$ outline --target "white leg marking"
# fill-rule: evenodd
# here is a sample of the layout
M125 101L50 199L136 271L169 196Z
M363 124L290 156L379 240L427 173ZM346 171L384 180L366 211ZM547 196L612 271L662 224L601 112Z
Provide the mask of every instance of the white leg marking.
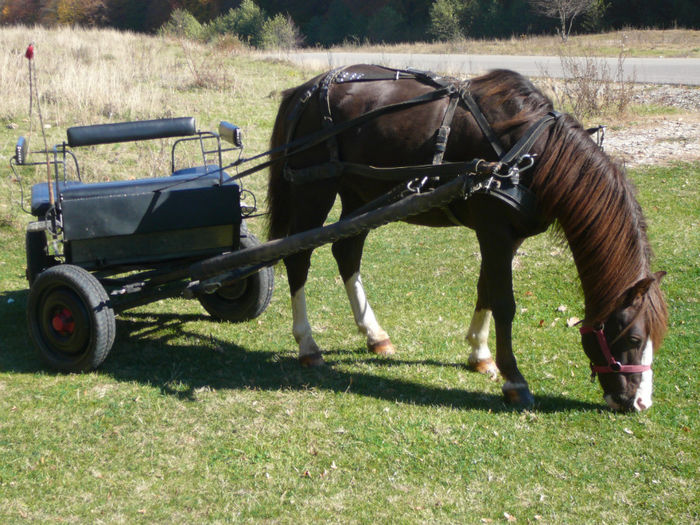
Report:
M293 296L291 301L292 305L292 309L293 325L292 329L294 337L299 346L299 357L319 352L319 349L313 338L311 328L308 319L304 287L301 287Z
M372 309L367 300L359 272L356 272L344 283L351 307L359 332L367 337L367 342L371 344L380 342L389 338L388 334L384 331L378 323Z
M468 330L467 341L473 349L469 357L469 363L475 363L492 357L492 355L488 346L488 338L491 318L492 314L490 310L485 309L475 310Z
M642 411L648 409L652 404L652 390L653 374L652 370L642 372L642 378L635 397L634 408L638 411ZM653 346L650 339L648 339L643 352L642 357L641 364L651 366L653 359Z

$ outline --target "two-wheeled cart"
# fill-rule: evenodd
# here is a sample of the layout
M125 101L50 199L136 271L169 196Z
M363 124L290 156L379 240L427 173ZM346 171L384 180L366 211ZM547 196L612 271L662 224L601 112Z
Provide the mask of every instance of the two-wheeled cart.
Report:
M181 295L189 283L189 266L206 258L259 245L254 235L248 231L245 220L256 208L241 203L242 187L222 169L223 155L242 151L241 129L226 122L220 124L218 133L198 131L193 118L175 118L68 128L66 141L40 156L41 160L31 162L26 139L20 138L11 162L12 168L47 165L52 181L32 185L30 212L36 219L28 224L26 235L27 278L30 285L27 308L29 333L43 361L52 368L68 372L83 371L98 367L108 355L115 337L115 313L164 298ZM122 142L173 138L171 168L169 176L95 183L83 183L74 149L81 147ZM273 292L274 273L271 267L257 267L238 274L236 280L190 288L188 296L196 297L214 319L237 322L257 317L267 308ZM186 143L195 143L188 148L201 150L201 163L192 167L176 167L176 150L187 149ZM222 138L232 143L222 148Z

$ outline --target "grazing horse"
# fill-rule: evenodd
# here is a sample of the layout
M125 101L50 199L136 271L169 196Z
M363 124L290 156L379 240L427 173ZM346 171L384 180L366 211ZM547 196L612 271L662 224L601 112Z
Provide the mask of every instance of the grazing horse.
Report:
M466 339L472 350L467 363L473 370L506 379L501 389L510 403L528 406L535 402L514 358L511 330L516 308L512 283L512 259L524 238L544 232L554 222L572 251L584 294L585 316L581 330L582 346L601 385L608 405L616 410L644 410L651 405L653 351L660 346L667 326L667 310L659 285L663 272L651 273L646 224L632 186L621 169L601 149L573 117L554 113L556 117L535 136L528 150L535 160L530 169L519 174L519 187L535 196L536 211L525 212L482 190L407 220L412 223L433 226L463 225L475 229L482 254L476 305ZM431 98L430 93L449 83L442 77L395 71L377 66L357 65L326 73L284 93L272 135L273 160L268 186L269 238L281 238L322 225L338 194L342 204L341 218L393 189L397 182L343 170L343 163L389 167L482 159L495 161L521 139L541 117L553 112L552 102L519 73L500 69L466 82L448 78L461 94L455 106L448 96ZM394 354L394 347L369 306L359 273L366 232L334 243L332 249L360 332L366 336L369 350L380 355ZM317 366L324 362L307 317L304 289L310 265L311 249L284 257L290 287L294 336L299 346L299 360L303 366ZM337 135L300 150L284 150L286 145L373 111L378 115L344 127ZM491 318L495 321L496 349L494 363L487 341ZM424 98L425 102L401 105L404 101ZM317 176L293 178L294 173L312 174ZM394 110L383 112L376 109L393 105ZM435 147L442 133L442 147Z

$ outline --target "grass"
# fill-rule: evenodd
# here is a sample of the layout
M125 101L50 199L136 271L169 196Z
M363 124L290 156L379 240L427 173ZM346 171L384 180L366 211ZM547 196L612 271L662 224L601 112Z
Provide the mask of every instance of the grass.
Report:
M648 168L632 171L649 224L656 269L669 271L663 283L671 311L670 333L655 362L655 392L653 409L636 416L608 412L598 386L588 382L588 366L575 329L566 327L565 318L582 313L582 301L570 253L546 234L525 242L516 260L515 285L518 309L514 330L519 363L537 399L534 410L518 413L502 403L499 384L467 371L464 337L475 298L478 249L473 232L456 228L434 230L393 223L370 235L362 273L377 315L400 351L395 358L383 360L368 356L354 323L328 247L315 251L307 292L312 324L330 365L322 370L303 370L297 366L285 272L277 272L277 290L267 313L253 322L236 325L212 322L196 302L171 298L120 315L114 349L98 372L62 376L42 369L32 350L25 326L24 225L28 218L18 211L18 187L4 166L0 184L0 388L0 521L4 523L69 522L148 523L176 522L491 523L691 523L700 521L697 499L699 458L697 371L698 311L698 163ZM148 100L121 94L132 108L112 118L156 118L171 108L174 116L194 114L201 129L211 129L222 118L242 125L252 154L264 150L280 92L310 75L285 64L256 61L246 56L127 35L94 53L94 70L78 69L97 87L108 73L98 62L110 59L125 84L121 91L150 92ZM100 111L110 93L81 91L77 78L51 79L66 92L44 107L52 142L59 142L68 124L107 121ZM91 179L137 176L159 163L168 150L154 142L152 146L126 145L111 157L100 147L77 152ZM99 32L60 31L35 34L40 81L61 73L50 70L58 52L102 42ZM0 154L5 167L17 135L26 129L26 106L19 74L15 85L1 79L6 124L17 122L19 129L0 128ZM131 73L123 58L136 48L167 63L151 72ZM210 75L227 75L234 88L222 90L220 82L197 83L184 54L189 52ZM1 29L4 49L22 50L28 32ZM262 199L264 176L248 183ZM84 97L85 103L74 104L70 84ZM26 183L40 181L42 172L28 175ZM144 168L136 165L137 157L149 159Z

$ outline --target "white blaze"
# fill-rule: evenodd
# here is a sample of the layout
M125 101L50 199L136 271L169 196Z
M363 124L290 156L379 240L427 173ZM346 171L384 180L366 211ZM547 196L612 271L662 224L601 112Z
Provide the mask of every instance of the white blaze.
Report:
M634 399L633 406L636 411L642 411L651 407L652 403L652 393L653 371L650 369L641 373L642 377ZM643 351L642 358L640 364L651 366L653 359L653 346L650 339L648 339ZM614 401L610 395L605 395L604 399L613 410L618 410L622 407Z
M649 408L652 404L652 391L653 373L651 369L642 373L642 378L635 397L634 407L638 412ZM650 339L648 339L643 352L641 362L640 364L651 366L653 359L653 346Z

